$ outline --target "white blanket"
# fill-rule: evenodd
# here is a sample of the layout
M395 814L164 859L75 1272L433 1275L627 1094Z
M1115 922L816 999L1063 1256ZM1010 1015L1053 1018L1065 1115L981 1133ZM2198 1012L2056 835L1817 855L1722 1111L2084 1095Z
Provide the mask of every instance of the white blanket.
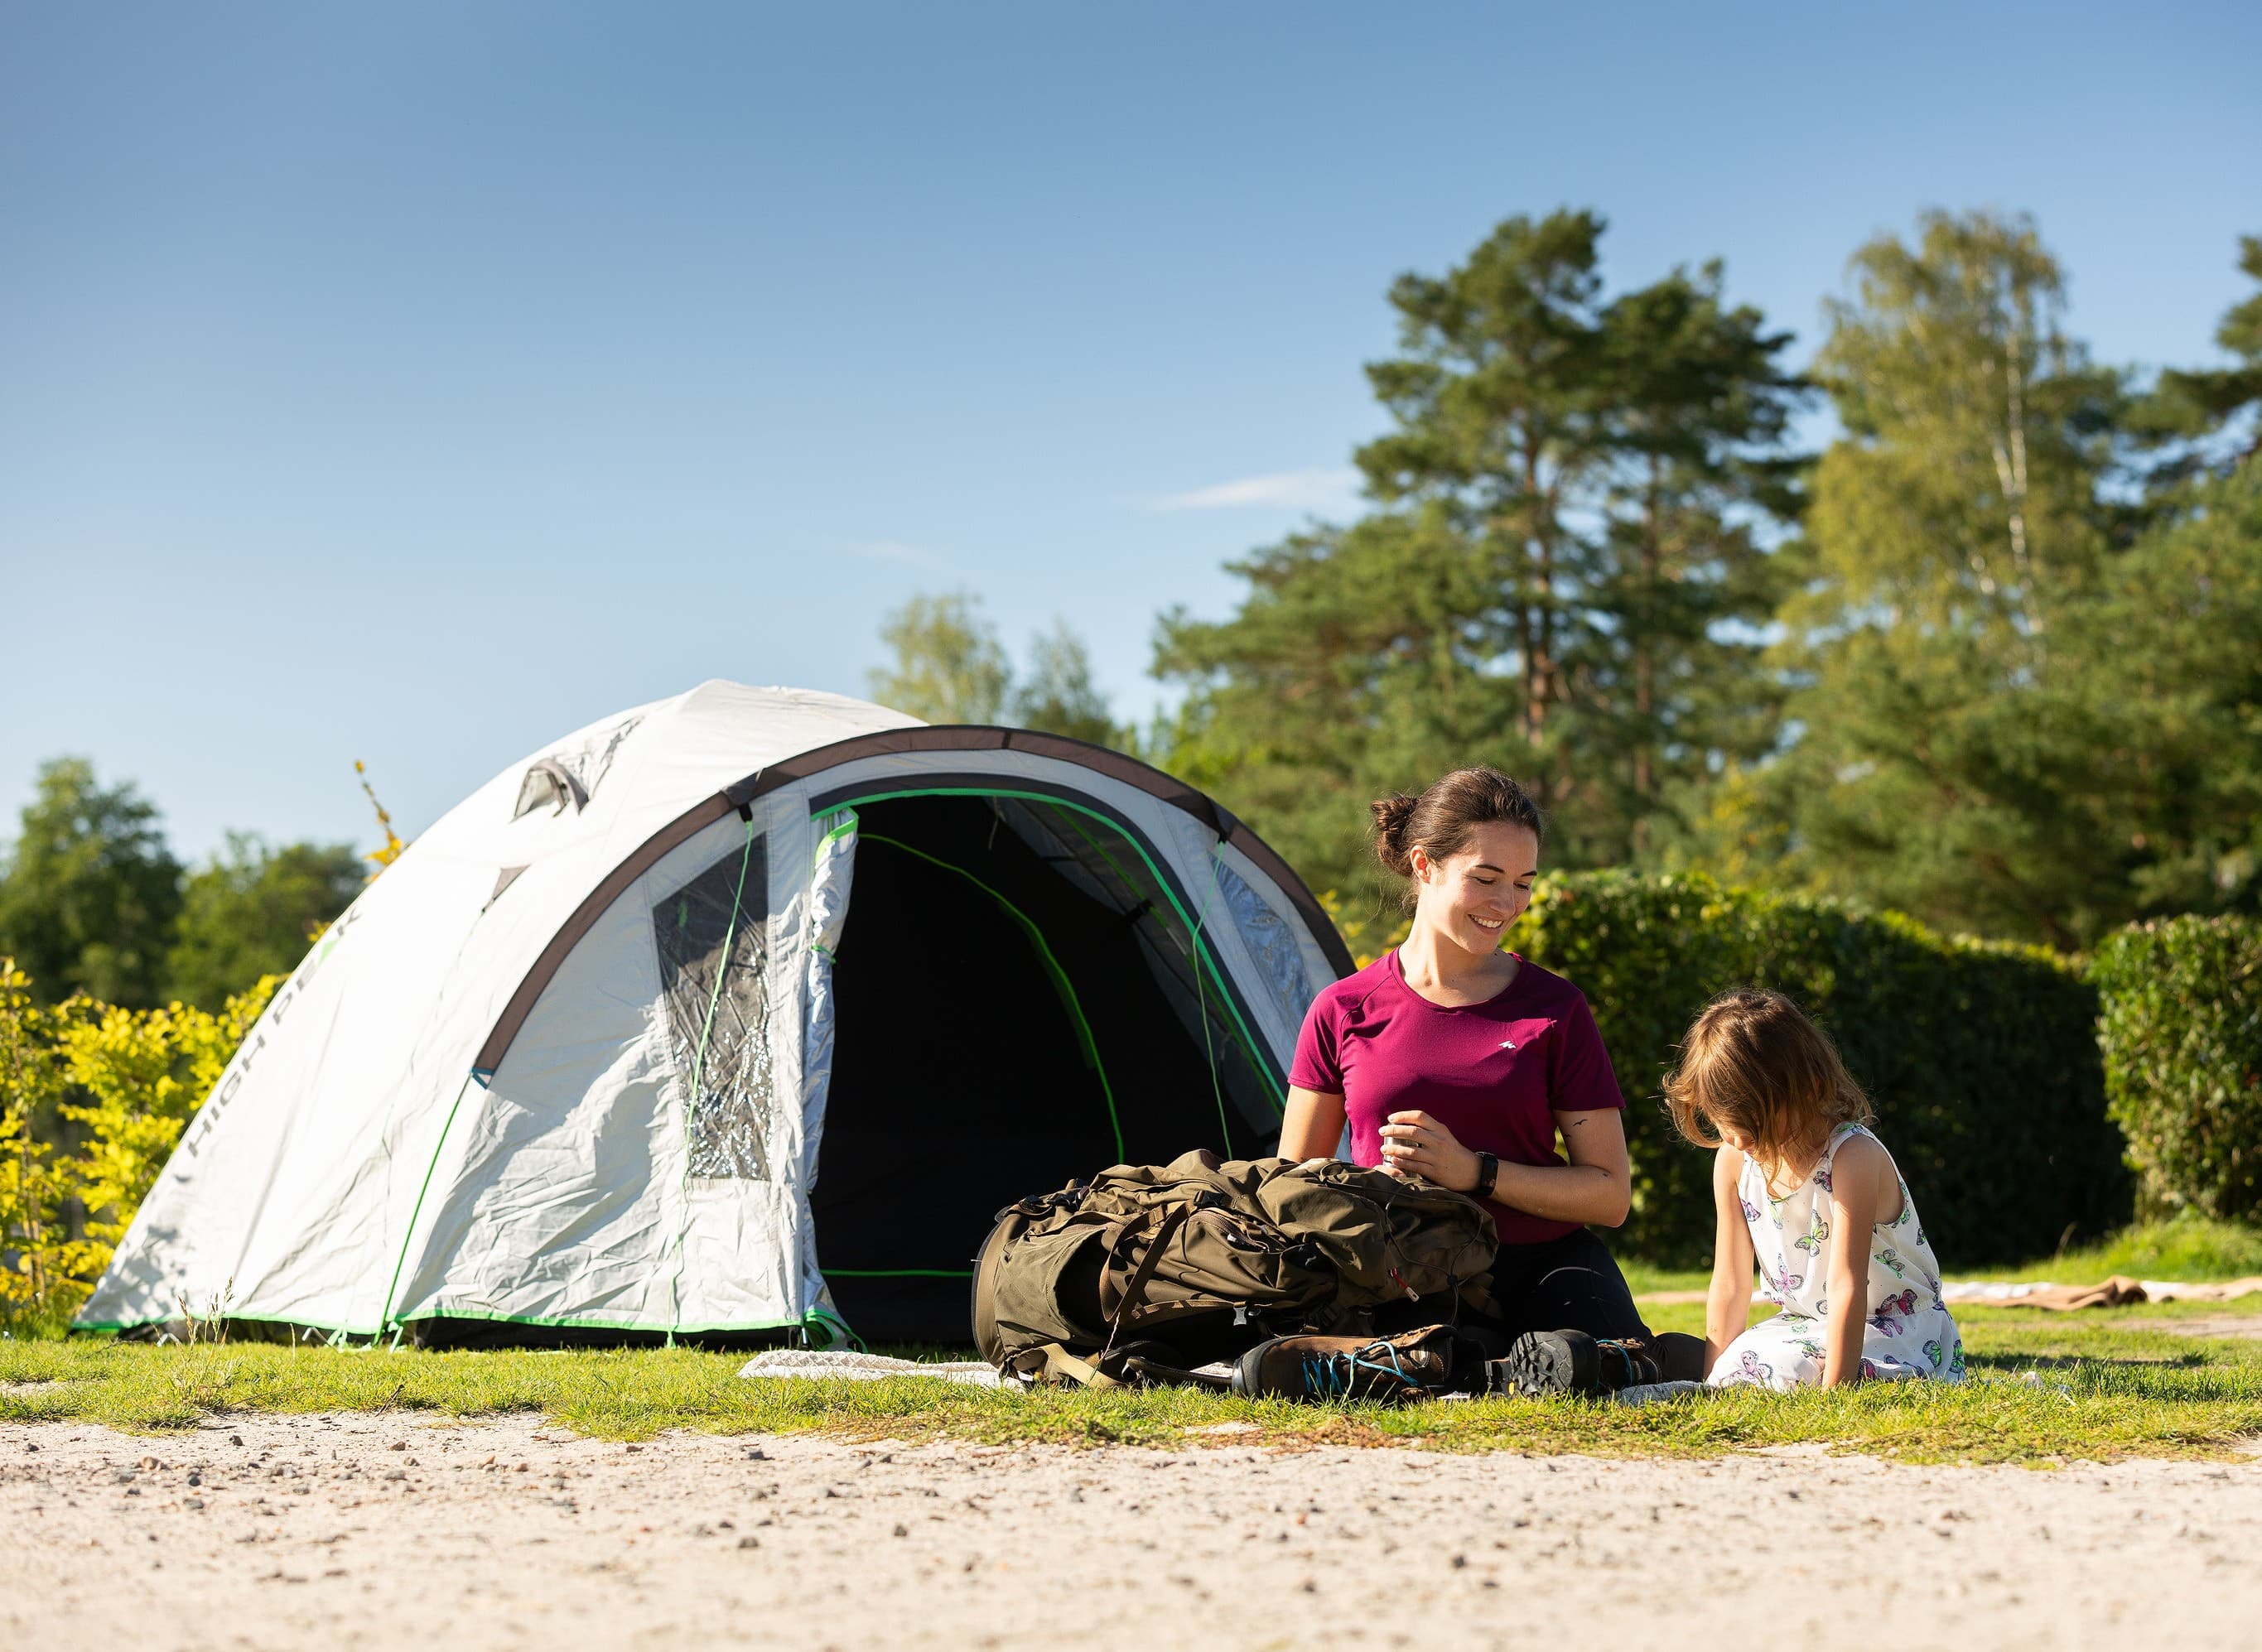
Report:
M738 1373L742 1378L845 1378L854 1380L880 1380L896 1377L924 1377L983 1388L1001 1387L1000 1373L983 1361L917 1361L850 1351L774 1349L754 1356Z

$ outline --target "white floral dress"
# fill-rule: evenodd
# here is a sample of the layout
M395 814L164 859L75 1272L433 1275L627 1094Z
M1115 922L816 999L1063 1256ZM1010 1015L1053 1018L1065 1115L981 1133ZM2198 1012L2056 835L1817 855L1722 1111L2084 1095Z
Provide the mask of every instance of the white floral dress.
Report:
M1777 1315L1753 1325L1731 1343L1706 1380L1714 1388L1747 1383L1785 1390L1823 1382L1830 1292L1831 1167L1840 1146L1857 1134L1877 1138L1862 1126L1843 1125L1833 1135L1807 1180L1780 1200L1770 1195L1761 1169L1747 1157L1737 1182L1742 1211L1751 1233L1765 1296L1780 1307ZM1862 1375L1881 1379L1963 1381L1965 1365L1960 1336L1941 1295L1941 1272L1898 1167L1901 1208L1892 1221L1877 1223L1869 1237L1868 1319L1862 1342Z

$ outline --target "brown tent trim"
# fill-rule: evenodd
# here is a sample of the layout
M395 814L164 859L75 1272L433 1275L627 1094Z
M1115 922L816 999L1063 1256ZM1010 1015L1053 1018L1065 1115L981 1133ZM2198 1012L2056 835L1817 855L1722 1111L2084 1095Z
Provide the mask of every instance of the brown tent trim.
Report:
M718 794L702 801L651 837L609 874L577 909L544 948L510 998L473 1063L473 1072L483 1078L493 1074L540 995L570 952L619 895L669 851L703 829L735 811L725 795Z
M1351 973L1356 966L1331 922L1301 880L1267 844L1203 793L1146 764L1107 748L1060 736L983 725L928 725L856 736L792 756L748 776L695 806L655 833L623 860L582 902L545 947L510 998L473 1063L476 1074L493 1074L542 993L570 952L618 897L668 852L710 824L735 812L749 815L753 801L777 789L867 758L910 753L1010 750L1061 760L1105 775L1181 808L1239 851L1288 895L1338 977Z

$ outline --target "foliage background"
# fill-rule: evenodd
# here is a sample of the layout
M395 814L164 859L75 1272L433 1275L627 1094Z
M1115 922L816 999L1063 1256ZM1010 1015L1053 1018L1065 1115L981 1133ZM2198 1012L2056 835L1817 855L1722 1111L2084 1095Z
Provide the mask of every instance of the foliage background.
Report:
M1810 371L1786 365L1787 338L1702 259L1639 288L1610 288L1601 214L1568 207L1505 219L1458 264L1390 284L1398 347L1366 370L1388 427L1354 453L1368 503L1355 521L1315 524L1233 564L1248 593L1226 619L1160 616L1153 670L1183 698L1149 729L1120 727L1065 626L1034 637L1017 668L969 592L916 598L887 621L876 695L933 721L1010 722L1130 749L1211 791L1268 837L1330 904L1356 953L1394 941L1363 833L1367 800L1480 759L1524 776L1551 811L1552 883L1518 944L1586 988L1618 1064L1638 1175L1629 1253L1676 1262L1700 1257L1710 1236L1702 1155L1672 1138L1655 1096L1681 1030L1712 993L1746 983L1790 991L1834 1031L1947 1253L1963 1267L2034 1256L2127 1215L2134 1160L2147 1205L2251 1221L2262 1200L2262 1011L2255 998L2262 901L2262 291L2222 317L2216 363L2150 372L2096 362L2066 323L2066 277L2031 219L1999 212L1930 212L1855 249ZM355 895L375 854L240 835L194 869L171 854L155 805L76 757L48 762L0 867L0 1306L63 1313L100 1269L184 1124L278 977ZM1837 429L1820 454L1796 450L1797 415L1823 404ZM2262 237L2244 238L2238 268L2262 284Z
M1714 995L1734 986L1761 986L1790 995L1831 1033L1877 1111L1879 1133L1898 1161L1939 1253L1955 1268L2019 1261L2104 1232L2128 1217L2130 1199L2121 1137L2107 1116L2096 1036L2097 994L2076 969L2042 948L1945 938L1900 914L1864 915L1832 902L1727 888L1704 876L1596 873L1546 879L1521 934L1519 951L1577 982L1591 1001L1625 1095L1635 1203L1622 1241L1627 1253L1651 1261L1694 1267L1711 1257L1711 1155L1680 1138L1662 1107L1661 1084L1692 1017Z
M2185 917L2134 927L2109 937L2100 948L2093 972L2105 1001L2100 1035L2113 1117L2127 1137L2130 1159L2141 1175L2145 1203L2153 1213L2188 1210L2251 1223L2262 1217L2262 923L2234 917Z
M145 1011L121 1008L76 995L55 1005L41 1004L12 960L0 958L0 1315L53 1325L65 1321L97 1282L183 1132L281 980L270 975L227 999L217 1014L177 1002Z

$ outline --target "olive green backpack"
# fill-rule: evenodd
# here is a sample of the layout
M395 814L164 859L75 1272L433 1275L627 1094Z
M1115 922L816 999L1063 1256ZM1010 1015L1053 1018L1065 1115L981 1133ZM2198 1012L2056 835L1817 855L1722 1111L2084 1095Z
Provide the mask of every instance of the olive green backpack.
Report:
M1027 1380L1103 1386L1229 1357L1271 1336L1311 1332L1365 1334L1377 1305L1402 1299L1484 1302L1496 1241L1492 1216L1480 1203L1429 1183L1330 1160L1223 1160L1203 1150L1160 1166L1116 1166L1054 1193L1022 1200L1005 1210L975 1261L973 1332L985 1359Z

